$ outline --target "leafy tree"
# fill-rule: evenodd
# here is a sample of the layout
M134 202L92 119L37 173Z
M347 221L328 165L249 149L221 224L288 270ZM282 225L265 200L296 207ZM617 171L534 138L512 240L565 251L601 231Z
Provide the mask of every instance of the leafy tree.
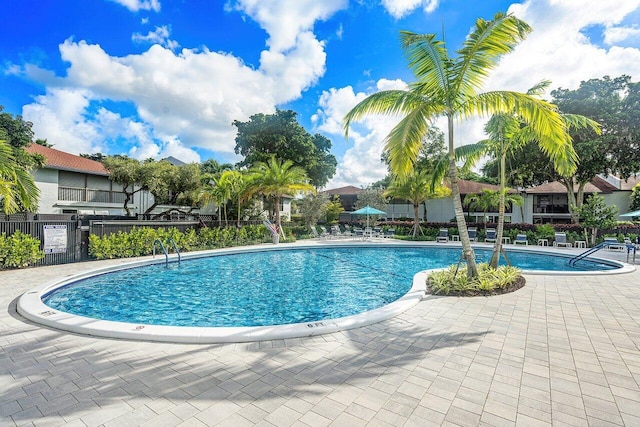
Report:
M512 186L529 186L551 181L559 181L566 188L569 206L579 207L583 204L585 186L599 174L613 174L625 179L640 170L640 123L637 118L640 117L640 83L631 83L629 75L613 78L606 76L601 79L594 79L582 82L577 90L560 89L550 92L563 115L582 115L602 125L600 134L589 128L585 129L572 128L570 132L573 139L573 146L581 161L573 174L559 173L552 165L544 161L545 157L534 143L527 144L520 150L513 152L509 162L507 175ZM488 165L484 170L488 174L495 175L497 168ZM578 222L577 212L571 208L572 222Z
M304 221L306 227L314 226L318 221L321 218L326 214L327 208L330 202L327 194L319 192L313 192L308 194L298 202L299 209Z
M104 163L105 160L109 158L109 156L99 152L100 153L88 154L82 153L78 156L91 160L93 160L99 162ZM119 157L123 157L121 156L116 156Z
M446 197L450 195L450 190L442 185L432 188L431 183L433 178L431 173L426 169L419 170L415 168L412 173L403 179L396 177L384 194L386 196L409 201L413 205L414 213L414 223L412 231L413 237L416 238L419 234L423 234L420 224L419 217L419 205L429 199Z
M358 194L356 200L354 207L356 210L364 207L369 206L380 210L385 211L388 204L388 198L385 194L385 189L378 187L369 186L365 188Z
M517 115L539 135L539 144L564 174L572 173L575 168L576 159L565 124L554 106L535 97L518 92L506 91L479 92L490 71L495 68L502 56L512 51L531 30L528 24L511 15L499 13L490 21L479 19L455 57L451 57L444 42L436 39L436 34L418 34L406 31L401 32L401 43L409 62L409 66L418 79L405 90L391 90L375 93L356 105L345 117L344 125L347 132L351 123L368 114L382 114L399 115L403 117L387 137L385 146L393 173L402 177L408 175L417 159L422 139L427 132L430 124L438 117L444 117L447 122L449 177L452 191L456 219L468 272L471 277L478 277L478 271L466 224L459 190L454 143L454 120L469 118L476 115L485 116L502 112Z
M234 168L232 164L228 163L220 163L214 159L208 159L200 164L200 168L203 175L209 174L210 175L216 175L221 173L227 170L231 170Z
M24 148L31 144L34 137L34 133L32 129L33 123L23 120L22 116L19 115L15 117L8 113L4 112L3 113L4 107L0 105L0 140L3 140L13 147L18 148Z
M629 210L631 211L640 210L640 184L637 184L633 189L631 194L630 197L630 206Z
M490 209L495 208L499 208L500 202L500 194L499 190L484 189L478 194L471 194L466 196L464 201L468 206L469 208L474 210L479 209L483 212L483 222L485 222L485 229L486 227L486 219L487 213Z
M275 208L276 224L279 234L284 238L286 238L281 224L280 203L282 196L296 193L300 191L314 191L313 185L308 184L308 178L305 171L301 167L295 166L291 160L278 160L273 156L266 162L258 162L250 169L251 183L249 194L253 194L258 193L273 198Z
M339 195L334 195L332 199L328 202L325 208L325 213L327 222L331 223L339 219L341 213L345 210L340 201Z
M40 192L35 183L33 177L26 168L15 160L14 153L12 147L4 141L0 140L0 202L3 214L10 214L25 210L33 212L37 210Z
M250 167L259 162L267 163L272 156L279 159L291 161L293 165L303 168L308 176L312 185L316 187L323 187L335 173L337 162L335 156L330 153L332 144L330 140L319 134L311 136L297 121L295 112L290 110L277 110L275 114L256 114L251 116L249 121L243 122L236 120L232 123L237 127L235 152L245 157L238 165Z
M587 230L591 230L591 245L595 246L598 230L613 227L616 223L616 218L618 211L617 206L608 206L605 202L603 197L597 194L592 194L587 199L585 203L580 207L576 207L575 209L580 219L580 223L585 229L585 238L587 238Z
M104 167L109 171L109 179L121 185L125 198L123 208L128 216L132 215L131 211L128 204L133 201L135 194L145 189L143 185L143 179L141 165L139 161L125 156L114 156L112 157L105 157L103 160Z

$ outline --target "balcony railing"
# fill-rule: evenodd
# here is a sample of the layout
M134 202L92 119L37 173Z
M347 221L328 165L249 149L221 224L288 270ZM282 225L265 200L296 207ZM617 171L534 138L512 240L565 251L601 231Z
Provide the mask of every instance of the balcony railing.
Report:
M63 201L91 202L102 203L124 203L125 199L125 194L122 192L84 188L60 187L58 189L58 200Z

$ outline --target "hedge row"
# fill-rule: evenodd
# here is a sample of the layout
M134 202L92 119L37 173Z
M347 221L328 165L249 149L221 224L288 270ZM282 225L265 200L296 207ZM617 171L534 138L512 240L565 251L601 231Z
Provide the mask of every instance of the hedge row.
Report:
M7 237L5 233L0 234L0 269L15 268L20 268L29 266L44 258L44 254L40 247L40 240L29 235L27 235L19 231L15 231L14 233Z

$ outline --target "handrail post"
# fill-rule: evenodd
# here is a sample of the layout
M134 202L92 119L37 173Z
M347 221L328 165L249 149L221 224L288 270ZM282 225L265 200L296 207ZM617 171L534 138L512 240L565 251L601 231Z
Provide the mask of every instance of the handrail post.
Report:
M169 261L168 257L168 253L164 245L160 239L156 239L153 243L153 254L154 258L155 256L156 243L159 243L161 248L163 251L165 255L165 266L169 267L168 266L168 261Z
M176 253L178 256L178 262L180 265L181 259L181 255L176 243L174 239L170 237L167 240L167 244L170 243L172 243L173 247L176 252Z

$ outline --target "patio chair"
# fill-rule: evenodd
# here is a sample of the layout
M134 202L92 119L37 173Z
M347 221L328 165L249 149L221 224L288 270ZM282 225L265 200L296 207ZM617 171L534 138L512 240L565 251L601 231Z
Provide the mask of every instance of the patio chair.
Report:
M485 242L489 242L494 243L496 242L496 238L497 234L496 235L496 230L492 228L490 228L486 230Z
M311 231L314 239L320 239L324 238L324 237L320 235L315 227L316 226L310 226Z
M473 227L469 227L471 228L468 228L468 232L470 240L470 241L474 242L478 242L477 228Z
M373 228L373 237L380 237L381 233L382 235L382 231L381 227L377 226Z
M328 239L331 238L331 234L327 231L326 227L322 226L320 226L321 234L324 237Z
M554 244L553 242L554 247L558 247L571 248L572 244L571 243L567 241L566 233L562 232L557 232L559 233L555 233L554 240Z
M517 234L514 241L514 244L521 244L528 245L528 240L526 235L524 234Z
M611 250L622 250L626 249L626 245L622 243L618 242L617 238L615 237L604 237L604 245L606 249Z
M338 225L332 225L331 228L331 236L337 238L341 238L346 236L341 232L341 231Z
M391 228L390 228L386 230L382 236L385 238L395 238L395 229Z
M448 243L449 240L448 229L440 229L439 234L436 238L436 242L441 243Z

